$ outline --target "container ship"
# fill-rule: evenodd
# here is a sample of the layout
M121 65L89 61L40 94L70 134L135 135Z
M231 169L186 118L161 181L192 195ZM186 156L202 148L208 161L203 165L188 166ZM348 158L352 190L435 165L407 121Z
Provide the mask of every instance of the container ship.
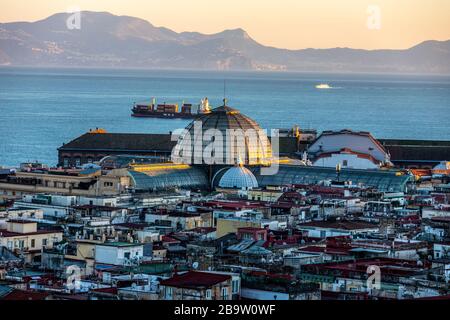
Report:
M160 118L173 119L191 119L195 118L200 115L206 114L211 112L211 107L210 109L208 98L202 99L199 105L195 105L184 103L182 103L181 107L181 111L178 104L169 104L165 103L161 104L157 104L155 98L153 98L151 103L147 104L143 103L135 103L132 109L132 116L135 117Z

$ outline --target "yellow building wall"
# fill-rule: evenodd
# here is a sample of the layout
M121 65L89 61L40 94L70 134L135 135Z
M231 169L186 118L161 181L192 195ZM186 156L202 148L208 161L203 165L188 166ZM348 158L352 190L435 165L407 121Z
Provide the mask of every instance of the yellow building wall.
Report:
M95 258L95 248L96 244L101 243L100 241L96 242L89 243L83 242L78 242L77 245L77 252L76 256L78 259L82 259Z
M248 192L248 199L258 201L273 202L277 201L281 196L283 193L279 191L275 191L271 192L267 191L262 191L254 190Z
M37 223L28 223L12 222L8 222L7 225L7 230L11 232L14 232L23 234L35 232L37 231Z
M125 176L105 175L96 177L94 176L61 176L48 174L26 173L21 172L16 175L23 178L33 178L41 180L42 184L38 185L28 185L9 183L0 183L0 193L5 199L14 198L19 198L24 195L28 194L45 193L65 195L89 196L117 195L125 190L125 187L130 186L130 178ZM88 183L98 178L98 181L88 190L78 189L76 188L81 182Z
M13 250L20 249L19 243L23 240L23 248L27 248L29 250L41 250L43 246L43 240L46 239L47 241L46 248L52 248L55 242L61 242L63 237L62 233L48 233L46 234L20 235L8 237L4 237L0 236L0 245L8 248ZM12 248L7 244L12 242ZM34 247L32 245L34 239Z
M260 228L260 223L251 221L240 220L222 219L218 219L217 222L217 229L216 234L218 238L219 238L229 233L236 233L239 228L251 227L252 228Z

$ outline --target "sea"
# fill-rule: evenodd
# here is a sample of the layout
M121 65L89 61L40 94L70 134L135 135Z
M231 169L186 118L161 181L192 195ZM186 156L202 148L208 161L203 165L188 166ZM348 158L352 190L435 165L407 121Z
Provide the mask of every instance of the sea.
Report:
M125 133L167 133L186 126L190 120L169 120L131 117L131 108L134 102L146 102L155 97L158 103L199 103L202 98L208 97L212 106L220 106L225 95L229 105L257 121L263 129L290 128L297 124L302 129L331 130L349 129L370 132L377 138L440 140L450 140L450 76L350 74L272 72L192 71L99 69L57 69L1 67L0 72L0 166L18 166L21 162L37 161L51 165L57 164L57 148L91 129L102 128L108 132ZM317 84L328 84L332 89L316 89Z

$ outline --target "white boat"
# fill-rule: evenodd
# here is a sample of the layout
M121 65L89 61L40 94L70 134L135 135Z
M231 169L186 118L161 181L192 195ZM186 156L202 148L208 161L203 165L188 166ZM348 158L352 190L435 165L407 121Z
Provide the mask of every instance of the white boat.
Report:
M320 85L316 85L316 89L331 89L332 87L330 85L326 84L318 84Z

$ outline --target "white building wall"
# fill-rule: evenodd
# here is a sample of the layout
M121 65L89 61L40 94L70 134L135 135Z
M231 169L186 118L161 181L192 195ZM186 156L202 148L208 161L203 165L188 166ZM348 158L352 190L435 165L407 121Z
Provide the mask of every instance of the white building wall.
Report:
M146 214L145 217L145 222L150 223L154 223L159 220L168 220L169 215L162 215L150 214Z
M289 295L285 293L268 291L259 290L246 288L242 288L241 291L241 297L243 298L257 300L263 300L268 301L273 300L282 301L289 300Z
M95 260L97 263L101 263L113 265L124 265L126 253L130 253L130 259L135 257L142 258L143 256L143 245L121 247L117 246L107 246L97 245L95 252Z
M434 244L433 250L434 252L434 259L446 258L450 258L450 244Z
M349 148L354 151L365 154L369 154L381 162L385 160L386 154L381 150L379 146L374 143L369 137L360 135L347 133L348 134L344 134L326 135L322 136L314 143L311 146L308 150L308 152L313 153L319 152L321 149L321 152L334 152L339 151L344 148ZM319 147L322 146L322 149Z
M308 231L308 236L313 237L320 238L331 237L344 236L348 236L352 234L349 232L334 231L329 229L305 229L305 231ZM302 230L301 227L300 230Z
M21 201L17 201L14 206L16 207L25 208L32 210L42 210L44 217L55 217L59 218L67 216L71 208L67 207L58 206L30 203Z
M104 197L79 197L78 200L78 204L81 205L89 205L91 204L97 206L103 206L116 207L117 205L117 198L115 197L106 198Z
M367 159L361 158L354 154L332 154L331 157L321 158L317 160L313 163L314 166L325 167L331 167L335 168L339 163L342 168L363 169L377 169L380 167L371 161ZM344 165L346 161L347 165Z
M118 265L118 249L117 247L105 246L96 246L95 253L95 259L96 263L101 263L105 264Z

